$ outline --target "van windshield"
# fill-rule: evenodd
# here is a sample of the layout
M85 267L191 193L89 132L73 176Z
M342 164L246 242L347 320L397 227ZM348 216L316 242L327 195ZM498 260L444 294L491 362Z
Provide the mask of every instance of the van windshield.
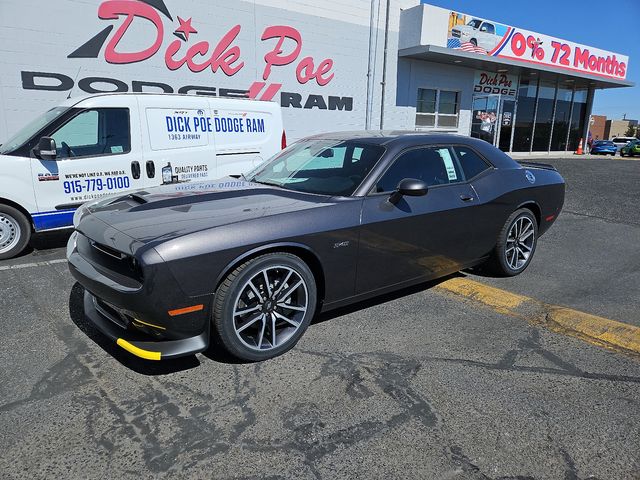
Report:
M32 121L21 129L0 146L0 154L7 154L20 147L48 124L53 121L68 110L69 110L69 107L56 107L37 117Z
M272 159L246 175L247 180L257 183L271 185L295 191L334 196L347 196L351 195L382 156L385 150L383 147L358 141L344 140L317 139L297 142Z

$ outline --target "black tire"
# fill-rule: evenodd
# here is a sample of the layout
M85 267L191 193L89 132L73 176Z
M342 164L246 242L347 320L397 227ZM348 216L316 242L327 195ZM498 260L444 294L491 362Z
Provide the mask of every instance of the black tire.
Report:
M471 43L475 46L477 46L477 40L475 38L471 38L473 39L470 39L470 43Z
M499 233L496 245L487 266L496 274L500 276L514 276L523 272L529 265L533 257L537 245L538 233L538 227L536 218L530 210L525 208L521 208L512 213L507 220ZM533 226L533 238L530 243L528 237L523 241L527 243L526 248L531 248L526 257L520 265L520 252L516 249L515 253L519 257L514 259L514 257L508 253L514 243L509 241L509 234L516 223L524 219L522 223ZM518 247L524 253L526 247ZM528 231L524 229L525 234Z
M234 357L247 361L261 361L281 355L292 348L304 333L315 313L317 302L317 290L314 275L304 261L294 255L282 252L262 255L247 261L235 269L222 281L215 294L213 316L214 331L223 347ZM304 284L294 289L284 301L295 296L298 300L305 296L306 310L297 314L295 310L281 308L277 299L281 297L300 280ZM281 271L282 276L269 283L273 300L262 300L249 289L248 282L256 279L256 288L263 294L268 283L260 279L264 270L272 273L271 281ZM259 316L266 316L264 320L238 317L238 329L244 328L242 335L236 331L236 304L240 302L244 303L240 309L258 308L252 314ZM297 315L294 327L289 323L276 319L276 337L275 346L271 344L273 319L272 311L293 317ZM289 271L293 272L289 278L295 279L290 281L293 285L284 282L286 275ZM282 332L283 344L279 344L278 337ZM264 341L268 342L264 349L260 349ZM289 304L294 307L292 299ZM280 296L275 295L279 292L281 286Z
M22 252L28 244L32 233L31 224L24 214L18 210L8 205L0 204L0 260L12 258Z
M626 155L624 153L621 149L620 154L620 156L623 157Z

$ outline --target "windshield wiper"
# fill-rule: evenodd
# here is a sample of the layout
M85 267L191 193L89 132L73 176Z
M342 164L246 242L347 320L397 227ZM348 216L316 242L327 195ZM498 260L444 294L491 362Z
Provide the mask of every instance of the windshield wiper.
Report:
M283 184L278 183L274 182L264 181L259 181L254 178L251 182L253 183L265 185L272 186L279 188L284 188Z

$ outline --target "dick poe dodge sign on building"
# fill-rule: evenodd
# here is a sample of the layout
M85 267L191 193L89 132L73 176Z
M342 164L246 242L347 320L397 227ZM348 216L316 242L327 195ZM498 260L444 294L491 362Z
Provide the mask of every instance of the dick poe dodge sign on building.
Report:
M43 4L39 16L28 15L19 3L10 1L2 6L3 25L10 17L13 25L24 26L24 42L12 41L3 61L2 82L5 88L0 98L5 116L0 122L0 140L4 138L44 109L68 97L105 92L168 92L252 98L279 102L285 110L285 125L292 139L312 132L304 126L313 123L317 132L319 126L351 125L355 128L362 128L369 42L368 13L362 12L363 21L356 24L305 14L303 8L284 8L301 2L271 1L245 2L233 0L181 2L174 0L105 0L95 3L83 3L67 0Z

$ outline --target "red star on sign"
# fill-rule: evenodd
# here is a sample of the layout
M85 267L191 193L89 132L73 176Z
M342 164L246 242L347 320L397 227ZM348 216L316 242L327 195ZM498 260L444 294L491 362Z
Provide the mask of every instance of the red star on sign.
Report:
M185 20L178 16L178 20L181 25L175 30L175 34L179 32L183 34L186 41L188 41L189 35L191 33L197 33L197 30L193 28L191 24L192 18Z

